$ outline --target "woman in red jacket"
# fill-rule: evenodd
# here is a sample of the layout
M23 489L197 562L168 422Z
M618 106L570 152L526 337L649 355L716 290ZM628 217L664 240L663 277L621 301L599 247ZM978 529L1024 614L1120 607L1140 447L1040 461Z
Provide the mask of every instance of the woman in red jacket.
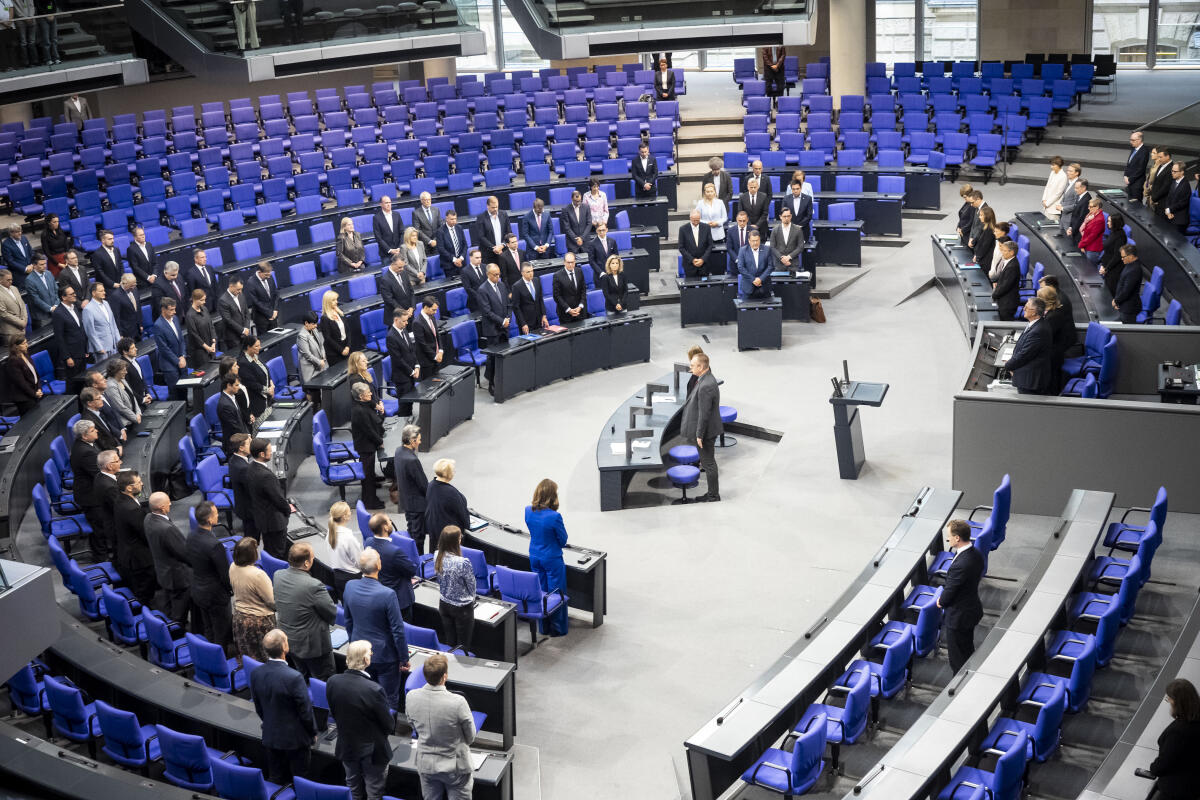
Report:
M1088 213L1080 227L1080 249L1093 265L1098 265L1103 248L1103 236L1105 224L1104 216L1101 210L1100 200L1092 199L1089 203Z

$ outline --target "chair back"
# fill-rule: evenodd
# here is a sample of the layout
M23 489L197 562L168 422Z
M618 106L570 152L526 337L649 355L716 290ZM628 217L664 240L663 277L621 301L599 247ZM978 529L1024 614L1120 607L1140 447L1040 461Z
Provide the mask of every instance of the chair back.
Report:
M43 689L38 685L38 681L32 665L27 663L5 682L4 686L8 689L12 703L24 713L28 715L35 716L41 713L43 706Z
M929 654L936 647L940 637L942 616L942 609L934 602L940 597L941 589L925 586L917 586L910 598L914 597L922 602L912 603L909 608L916 608L916 618L914 626L915 640L915 648L917 655L923 657Z
M164 777L174 785L195 791L208 791L213 786L213 777L208 750L203 739L199 736L181 733L161 725L155 725L164 766Z
M793 785L798 786L811 785L821 773L824 765L823 760L826 744L827 714L821 713L813 717L806 731L802 732L794 742L791 767L791 780Z
M54 728L73 741L77 741L88 738L89 724L87 712L83 700L82 692L65 680L47 675L43 679L46 695L46 700L52 714Z
M100 587L101 595L110 629L114 638L127 645L136 645L144 636L144 631L139 631L139 622L133 611L131 602L125 597L117 593L107 582Z
M225 692L232 691L232 678L228 662L223 649L220 645L209 642L202 637L188 632L185 636L193 659L195 681L201 684Z
M996 800L1015 800L1019 795L1027 760L1028 736L1024 731L1019 731L1004 739L1009 742L1008 748L998 759L993 771L994 777L991 796Z
M345 786L340 786L320 784L301 777L295 776L292 784L296 800L351 800L351 790Z
M1106 666L1114 655L1116 638L1120 628L1120 605L1116 603L1107 603L1103 608L1096 623L1096 657L1098 666Z
M1097 641L1095 636L1077 634L1069 631L1060 634L1061 637L1068 638L1081 646L1073 655L1075 659L1067 684L1067 708L1073 713L1080 711L1086 704L1090 696L1091 683L1097 663Z
M104 738L103 751L120 764L127 766L139 766L146 763L145 738L138 720L135 714L114 707L98 699L95 704L97 717Z
M1140 575L1143 569L1142 558L1140 554L1136 553L1128 560L1127 579L1122 580L1115 598L1116 605L1120 607L1120 622L1123 626L1129 621L1134 612L1138 593L1141 587L1139 581L1128 579L1129 576Z
M886 697L891 697L903 687L907 680L914 651L914 633L912 628L905 628L896 640L887 647L884 657L881 679L881 692Z
M275 573L282 569L286 569L288 565L286 561L279 559L260 549L260 557L259 566L272 580Z
M502 599L517 605L521 615L533 614L538 616L542 615L541 608L544 594L541 589L537 573L515 570L501 565L496 567L496 580Z
M1059 742L1062 718L1066 708L1066 685L1062 683L1054 683L1047 696L1044 697L1034 726L1033 735L1034 757L1039 762L1044 761L1054 752Z
M214 788L218 795L226 800L269 800L270 795L261 770L257 768L219 759L209 759L214 781Z
M1116 375L1119 368L1118 345L1117 339L1114 335L1104 346L1102 355L1098 380L1098 398L1106 398L1110 396L1114 388Z
M1168 495L1165 486L1160 486L1156 495L1156 498L1150 512L1150 519L1156 524L1160 537L1165 525L1165 519L1168 509Z
M186 644L172 638L168 624L148 608L143 607L141 619L145 632L145 637L148 647L148 655L151 662L163 668L171 670L177 669L190 663L190 652Z
M288 385L288 380L287 371L282 356L277 356L268 360L266 364L271 382L277 387L284 387Z
M470 561L476 580L478 593L487 593L491 583L489 566L482 550L464 546L460 548L462 555Z
M993 495L993 507L989 519L992 523L993 538L992 543L992 549L996 549L1006 539L1006 532L1011 510L1011 479L1009 474L1005 474Z
M431 629L404 623L405 640L411 646L421 647L432 650L443 650L444 648L438 639L435 631ZM420 670L413 670L414 674Z
M843 718L843 741L847 743L854 743L866 728L870 702L870 696L871 672L864 670L858 673L857 681L852 685L846 698L845 711Z

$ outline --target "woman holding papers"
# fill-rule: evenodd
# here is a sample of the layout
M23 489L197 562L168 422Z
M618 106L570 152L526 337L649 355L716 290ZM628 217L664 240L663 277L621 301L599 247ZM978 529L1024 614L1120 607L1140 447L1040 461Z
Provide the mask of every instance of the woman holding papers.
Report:
M542 590L546 592L558 591L562 594L564 601L555 613L540 623L540 631L553 637L566 635L568 627L566 596L566 573L562 550L567 543L567 534L559 508L556 483L547 477L538 484L533 495L532 504L525 509L525 522L530 534L530 558L533 569L538 575Z

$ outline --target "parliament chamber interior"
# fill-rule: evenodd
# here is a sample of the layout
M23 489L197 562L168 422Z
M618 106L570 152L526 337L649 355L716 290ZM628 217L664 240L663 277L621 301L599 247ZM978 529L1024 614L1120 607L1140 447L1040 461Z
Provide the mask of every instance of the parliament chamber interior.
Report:
M130 0L101 5L17 0L0 6L0 572L0 799L359 800L464 797L503 800L620 797L652 799L1124 800L1200 798L1200 500L1200 409L1200 4L1191 0L660 0L432 0L354 7L343 2Z

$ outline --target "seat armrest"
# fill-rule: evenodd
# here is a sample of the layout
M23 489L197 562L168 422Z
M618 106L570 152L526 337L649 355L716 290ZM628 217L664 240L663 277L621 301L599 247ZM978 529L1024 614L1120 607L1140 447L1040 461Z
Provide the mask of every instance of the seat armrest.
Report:
M973 521L974 514L979 511L984 510L990 512L994 509L991 505L987 506L981 505L974 507L967 517L968 521Z

